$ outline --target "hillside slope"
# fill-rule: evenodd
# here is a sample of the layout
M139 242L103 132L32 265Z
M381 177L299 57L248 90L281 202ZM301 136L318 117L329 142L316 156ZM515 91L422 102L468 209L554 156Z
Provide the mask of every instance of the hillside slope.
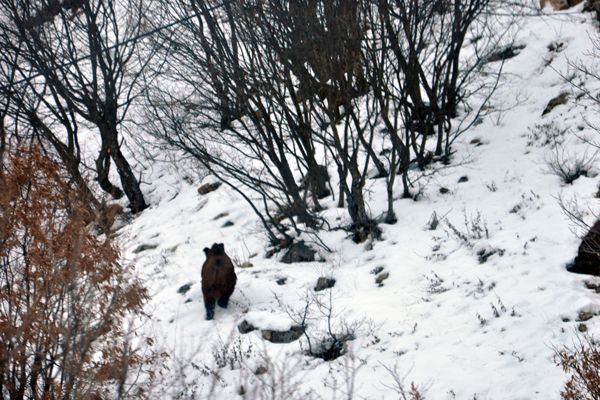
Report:
M266 242L257 218L247 204L224 186L204 196L196 192L202 182L192 176L187 165L177 170L155 166L146 191L151 207L118 231L125 262L135 265L153 296L147 308L153 320L146 328L171 355L170 362L183 368L170 393L201 397L212 391L215 399L238 399L241 383L247 391L271 379L285 387L283 376L288 376L298 398L308 398L300 393L312 390L324 398L342 398L351 372L355 374L354 398L397 399L393 369L407 386L414 380L429 399L557 399L566 377L553 360L554 348L574 342L582 313L600 314L600 298L583 283L599 279L568 273L565 266L574 258L579 243L556 198L577 199L591 222L599 201L594 197L599 180L593 176L600 164L568 186L549 171L548 162L554 154L552 132L562 132L558 137L569 155L593 155L595 150L578 138L596 136L585 121L594 122L598 107L581 96L558 73L569 75L568 60L593 61L591 36L597 31L591 14L581 14L581 5L567 12L522 18L515 42L526 47L506 63L500 85L491 101L491 113L457 140L454 163L427 177L420 200L397 199L398 223L383 226L383 240L355 245L343 231L324 232L321 237L331 252L319 249L322 262L282 264L281 253L266 259ZM257 330L240 336L236 326L244 319L261 329L288 329L295 310L303 310L307 297L314 299L314 285L320 276L335 278L335 286L316 295L323 307L310 313L309 328L314 338L327 336L323 308L332 305L333 331L352 330L356 339L348 342L348 354L329 362L305 355L306 338L287 344L268 343ZM252 267L236 268L238 283L228 310L217 309L215 320L206 322L199 274L204 259L203 248L222 241L228 254L239 264L249 262ZM373 179L368 184L372 216L385 211L385 184ZM347 214L327 198L324 214L334 227L343 223ZM571 94L567 103L542 116L548 101L565 91ZM590 334L600 332L600 319L596 316L584 322ZM379 266L390 275L379 287L372 271ZM600 84L580 76L576 80L595 93ZM427 229L434 211L440 220L436 230ZM269 369L263 376L251 374L261 364ZM231 368L221 356L242 361ZM186 293L177 292L185 284L192 285Z

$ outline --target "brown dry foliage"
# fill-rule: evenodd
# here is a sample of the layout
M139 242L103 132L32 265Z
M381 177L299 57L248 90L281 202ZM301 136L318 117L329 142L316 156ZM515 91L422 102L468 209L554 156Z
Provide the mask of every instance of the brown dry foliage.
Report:
M555 350L555 359L557 363L566 373L570 374L570 378L565 384L560 397L565 400L600 400L600 344L588 337L578 339L580 340L572 347L564 347Z
M118 263L118 250L108 239L100 241L83 222L88 220L87 209L78 195L62 176L58 166L38 150L6 154L6 159L0 167L0 291L0 397L6 399L92 399L126 397L128 372L133 368L139 368L143 358L131 349L124 323L125 317L141 311L148 294L142 285L131 277L130 271Z

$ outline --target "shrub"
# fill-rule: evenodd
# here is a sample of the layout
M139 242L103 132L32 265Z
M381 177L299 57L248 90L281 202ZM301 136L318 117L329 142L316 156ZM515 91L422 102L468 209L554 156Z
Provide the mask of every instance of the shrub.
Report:
M555 146L547 158L546 162L549 172L557 176L566 184L571 184L576 180L582 176L589 176L597 155L597 152L590 155L587 151L580 153L571 153L566 151L564 146Z
M58 166L36 149L30 152L9 154L0 171L0 303L0 397L14 399L66 399L121 398L134 396L127 379L130 369L142 365L142 357L132 349L124 325L125 317L140 310L147 296L146 290L137 282L129 279L129 271L118 263L118 251L108 239L101 241L88 230L85 221L90 219L80 197L60 174Z
M478 209L475 216L467 214L466 210L463 211L464 221L464 229L451 223L448 219L444 219L448 228L446 231L450 237L454 237L462 244L469 248L473 248L476 242L483 239L489 239L489 232L486 221Z
M560 397L565 400L600 400L600 344L589 337L580 338L580 340L572 347L563 347L555 350L555 359L557 363L566 373L570 374L570 378L565 384Z

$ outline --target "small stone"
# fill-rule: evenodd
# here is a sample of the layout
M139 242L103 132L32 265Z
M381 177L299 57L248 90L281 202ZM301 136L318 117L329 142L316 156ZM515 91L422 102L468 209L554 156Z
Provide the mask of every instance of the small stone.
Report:
M439 192L442 194L446 194L450 192L450 190L448 188L444 187L440 187Z
M213 220L217 220L227 216L230 214L227 212L223 212L221 213L220 213L213 218Z
M134 254L149 250L155 249L159 246L156 244L143 244L141 245L140 245L135 249L133 251Z
M544 110L542 114L542 116L547 114L551 112L557 106L566 104L570 96L568 92L564 92L551 99Z
M224 228L233 226L235 224L231 221L229 220L225 222L222 226Z
M594 314L590 312L581 311L578 315L578 321L580 321L582 322L590 320L592 317L593 319Z
M238 330L241 334L245 334L253 331L257 329L257 328L245 320L242 320L238 325Z
M382 282L387 279L389 278L389 272L382 272L377 276L375 281L378 285L382 286Z
M277 278L276 283L281 286L286 284L287 280L287 278L285 277L283 277L278 279Z
M335 279L323 277L319 277L321 278L318 278L316 286L314 288L315 291L321 291L326 289L331 288L335 285L336 281Z
M596 293L600 293L600 284L597 284L593 282L587 281L585 281L584 284L587 289L595 291Z
M521 50L522 50L527 46L523 45L511 45L502 48L493 53L486 58L484 62L494 62L506 60L515 57L520 54Z
M185 294L189 291L192 285L192 283L188 283L183 285L177 290L177 293L184 295Z
M185 304L193 302L191 301L193 300L188 298L184 303Z
M256 374L254 375L262 375L268 372L268 369L264 366L260 366L258 367L257 367L254 373Z
M378 275L379 273L383 271L384 267L382 266L378 266L374 268L369 272L374 275Z
M582 332L587 332L588 328L586 324L584 323L580 323L578 326L578 331L584 333Z
M469 180L468 176L463 176L458 179L458 183L462 183L470 181Z
M289 330L285 331L281 331L265 330L262 331L262 338L273 343L290 343L299 339L303 335L304 331L303 327L299 326L292 326Z
M247 261L239 265L240 268L252 268L253 266L253 264Z
M212 183L208 183L201 186L197 190L199 194L204 195L205 195L218 189L222 184L221 182L216 182Z

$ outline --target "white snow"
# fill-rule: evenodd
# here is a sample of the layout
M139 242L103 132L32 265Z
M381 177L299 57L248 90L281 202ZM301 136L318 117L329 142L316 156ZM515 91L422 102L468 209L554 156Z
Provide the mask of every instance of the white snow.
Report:
M598 31L591 14L581 14L581 6L564 13L524 17L516 41L527 46L518 56L505 62L503 79L490 104L497 110L461 136L455 145L456 159L469 162L442 170L429 181L420 200L396 200L397 224L381 225L384 239L371 245L353 243L342 231L322 232L322 239L333 252L319 251L325 262L283 264L278 261L282 254L266 259L267 242L258 220L248 205L225 186L205 196L197 194L197 187L213 178L198 179L188 162L178 170L157 166L147 173L145 191L152 206L119 231L124 262L134 264L152 294L146 311L153 317L147 333L156 336L157 343L184 361L187 382L206 395L214 380L193 365L218 369L213 351L236 342L244 349L252 347L246 361L253 369L267 353L279 365L296 365L303 390L315 390L325 399L333 398L332 378L344 379L342 366L358 362L355 399L397 399L391 374L385 369L397 367L399 375L425 389L426 399L475 399L483 400L558 399L566 376L553 360L554 349L575 341L579 311L600 312L600 297L583 284L596 278L568 273L564 267L575 257L579 242L556 197L575 198L590 212L598 207L597 178L582 177L567 186L547 169L550 146L530 142L534 125L552 122L567 130L564 139L573 153L594 152L575 135L594 137L584 118L595 121L598 106L581 97L558 73L569 74L567 60L590 59L591 38ZM331 290L335 323L357 323L356 339L350 343L350 353L330 362L305 356L306 340L279 345L264 341L259 330L241 336L235 327L244 319L261 329L286 329L293 325L289 312L301 310L319 276L334 277L337 282ZM204 258L203 248L222 241L229 256L238 263L249 261L253 267L236 269L238 283L227 311L217 307L214 321L206 321L199 275ZM487 227L490 236L462 243L443 220L435 231L425 228L434 211L461 231L480 215L479 227ZM236 399L242 370L221 367L213 398ZM370 211L375 217L386 210L384 181L374 179L367 184ZM547 101L564 91L574 93L566 104L541 117ZM348 219L344 210L335 208L335 200L328 200L324 214L336 226L336 218ZM390 275L379 288L371 271L380 265ZM585 322L591 334L600 332L598 316ZM565 42L563 51L551 53L546 46L555 41ZM132 253L141 243L158 245L155 249ZM600 89L600 83L589 79L585 83L592 92ZM477 253L497 251L480 264ZM176 291L189 282L192 288L183 295ZM313 321L313 327L320 330L324 321ZM451 190L446 195L439 192L441 186ZM461 176L468 176L468 182L457 183ZM287 278L283 286L275 282L280 278ZM470 143L478 138L482 146ZM228 220L235 225L221 227ZM328 300L328 290L320 298Z

